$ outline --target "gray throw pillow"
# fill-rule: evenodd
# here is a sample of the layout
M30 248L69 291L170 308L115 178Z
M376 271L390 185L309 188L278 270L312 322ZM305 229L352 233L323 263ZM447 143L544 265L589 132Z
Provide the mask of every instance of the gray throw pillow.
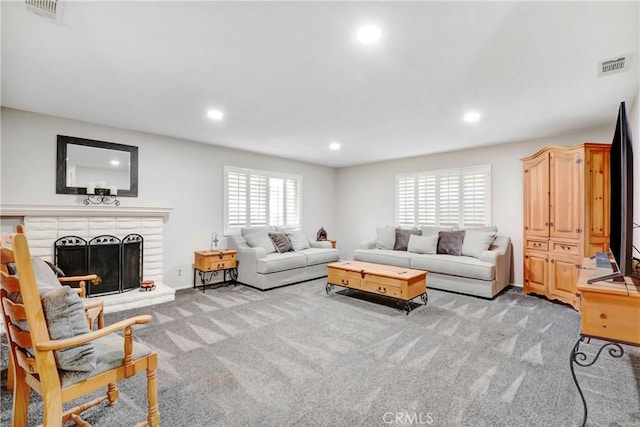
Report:
M422 254L436 254L438 241L439 238L438 235L420 236L422 235L410 235L409 240L407 247L407 251L410 252Z
M293 250L292 244L287 236L284 232L269 232L268 235L276 248L277 252L282 253L288 252Z
M438 254L448 254L452 255L461 256L462 254L462 245L465 233L465 231L441 231L438 233L439 237L437 251Z
M265 249L266 254L270 254L276 252L275 247L268 234L270 231L266 228L259 231L245 235L244 237L250 247L261 247Z
M394 248L395 241L396 237L395 233L396 227L387 226L383 227L377 227L377 236L375 241L376 249L385 249L390 250Z
M407 251L408 242L411 235L421 235L421 231L416 229L396 229L395 232L396 236L395 239L394 250Z
M68 286L63 286L51 291L42 296L41 300L50 338L56 340L70 338L88 333L89 329L82 301L76 291ZM73 347L55 351L54 355L59 369L71 371L93 371L96 366L96 358L93 344L89 342Z
M42 258L36 257L32 257L32 267L38 290L40 297L53 290L60 288L61 285L56 275ZM10 293L8 296L14 303L23 304L22 295L18 292L14 293ZM14 265L14 272L9 274L20 275ZM24 330L26 330L25 326Z
M305 231L301 229L297 229L287 233L287 237L288 237L292 245L294 251L298 251L310 248L310 243Z
M486 231L466 230L462 245L462 255L479 258L483 251L488 250L490 246L494 241L496 237L496 233L491 231Z

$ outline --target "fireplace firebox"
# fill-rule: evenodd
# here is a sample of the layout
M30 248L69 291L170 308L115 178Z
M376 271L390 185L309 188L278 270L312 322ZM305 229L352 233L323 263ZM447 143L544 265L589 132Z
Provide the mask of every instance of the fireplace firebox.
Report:
M66 236L54 241L54 262L67 276L91 274L97 274L100 283L96 286L87 285L87 296L92 296L119 293L138 288L142 279L143 253L143 237L138 234L130 234L121 239L115 236L103 235L95 237L88 241L78 236Z

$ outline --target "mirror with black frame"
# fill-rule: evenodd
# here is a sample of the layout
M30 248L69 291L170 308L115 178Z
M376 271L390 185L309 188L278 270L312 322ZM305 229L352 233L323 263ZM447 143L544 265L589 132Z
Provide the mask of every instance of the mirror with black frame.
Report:
M115 143L58 135L57 144L56 194L87 194L87 189L102 188L117 190L117 195L127 197L137 197L138 187L138 147Z

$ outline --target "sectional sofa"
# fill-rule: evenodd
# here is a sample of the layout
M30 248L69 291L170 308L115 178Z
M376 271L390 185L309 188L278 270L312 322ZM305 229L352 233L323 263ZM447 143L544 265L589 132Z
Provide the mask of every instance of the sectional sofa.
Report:
M354 260L404 267L428 271L427 280L427 287L473 295L491 299L509 284L512 247L510 238L506 236L498 236L496 227L487 227L463 230L454 230L450 228L423 227L410 230L402 230L395 227L380 227L375 241L366 242L354 251ZM445 239L454 236L456 249L446 244ZM403 241L398 244L398 236L403 234Z
M240 234L227 235L229 248L237 251L238 271L238 282L263 290L285 285L327 276L326 263L338 261L340 255L339 250L332 248L331 242L325 241L318 242L309 240L303 229L284 229L273 227L253 227L240 229ZM278 247L268 234L278 233L283 234L291 245L291 249Z

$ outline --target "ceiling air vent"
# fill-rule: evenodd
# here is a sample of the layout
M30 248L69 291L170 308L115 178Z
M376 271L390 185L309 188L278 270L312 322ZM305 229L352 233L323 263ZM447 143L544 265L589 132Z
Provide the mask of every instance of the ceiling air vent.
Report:
M628 63L629 55L625 55L614 58L605 60L599 62L599 66L598 75L599 77L608 75L619 72L625 71L628 67Z
M62 6L63 0L25 0L26 8L31 11L37 14L54 20L60 22L62 17Z

